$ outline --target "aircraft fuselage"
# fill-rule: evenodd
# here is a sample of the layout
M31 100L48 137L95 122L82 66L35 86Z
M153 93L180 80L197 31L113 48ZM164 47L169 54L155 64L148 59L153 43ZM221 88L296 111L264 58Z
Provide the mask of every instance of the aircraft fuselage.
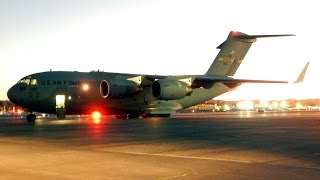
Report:
M31 112L35 111L37 112L57 114L59 118L63 119L66 114L90 114L96 110L103 114L114 114L120 117L139 117L139 115L146 117L155 115L164 116L170 115L172 112L202 103L226 92L234 89L243 83L287 83L287 81L253 80L232 78L239 67L252 44L256 42L256 38L288 36L293 35L255 35L251 36L240 32L235 32L231 31L228 37L222 44L217 47L220 51L205 74L201 75L165 76L133 74L112 73L95 71L91 72L69 72L65 71L45 72L32 74L23 78L16 84L10 88L7 94L9 99L17 105L27 109ZM35 121L35 116L31 114L27 119L31 121ZM299 80L303 79L304 72Z

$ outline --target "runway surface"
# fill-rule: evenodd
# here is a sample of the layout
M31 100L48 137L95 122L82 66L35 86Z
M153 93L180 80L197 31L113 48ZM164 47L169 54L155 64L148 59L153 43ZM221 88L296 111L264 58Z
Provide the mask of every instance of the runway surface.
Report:
M262 113L252 112L190 113L176 114L169 118L131 119L119 120L109 116L96 120L89 117L67 117L67 120L58 120L54 118L40 118L33 124L20 117L0 117L0 179L157 179L161 180L172 179L319 179L320 175L320 111L305 111L285 112L268 112Z

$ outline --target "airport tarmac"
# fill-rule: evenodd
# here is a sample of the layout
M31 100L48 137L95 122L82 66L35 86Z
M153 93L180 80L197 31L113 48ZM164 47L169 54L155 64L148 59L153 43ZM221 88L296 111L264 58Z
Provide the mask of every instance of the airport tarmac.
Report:
M25 119L18 117L0 117L0 179L157 179L161 180L172 179L319 179L320 175L320 111L281 111L279 112L226 112L204 113L188 113L176 114L169 118L131 119L119 120L109 116L104 117L99 120L95 120L90 117L67 117L67 120L58 120L54 118L40 118L34 123L27 123Z

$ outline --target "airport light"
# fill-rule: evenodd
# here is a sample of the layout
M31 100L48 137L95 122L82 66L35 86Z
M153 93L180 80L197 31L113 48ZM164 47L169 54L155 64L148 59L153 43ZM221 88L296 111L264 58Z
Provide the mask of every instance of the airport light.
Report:
M279 103L276 101L275 100L272 104L275 110L276 109L279 107Z
M260 106L264 107L268 107L268 102L269 104L268 100L260 100Z
M296 108L299 109L303 109L303 105L301 103L297 102L296 104Z
M229 105L227 104L224 105L224 110L226 111L230 111L231 109Z
M241 101L237 103L237 108L241 109L242 110L250 110L254 109L254 102L252 101Z
M286 101L282 101L280 104L281 108L286 108L287 106L287 102Z

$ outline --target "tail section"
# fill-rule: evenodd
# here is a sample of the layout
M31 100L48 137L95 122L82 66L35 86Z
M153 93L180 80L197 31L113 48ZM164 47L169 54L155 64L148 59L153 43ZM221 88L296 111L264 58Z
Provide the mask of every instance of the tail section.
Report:
M287 36L294 36L290 34L280 35L249 35L239 32L230 31L228 38L221 44L216 48L220 50L217 56L205 75L212 75L229 76L233 76L239 67L242 62L242 61L253 43L256 42L256 38L274 37Z

